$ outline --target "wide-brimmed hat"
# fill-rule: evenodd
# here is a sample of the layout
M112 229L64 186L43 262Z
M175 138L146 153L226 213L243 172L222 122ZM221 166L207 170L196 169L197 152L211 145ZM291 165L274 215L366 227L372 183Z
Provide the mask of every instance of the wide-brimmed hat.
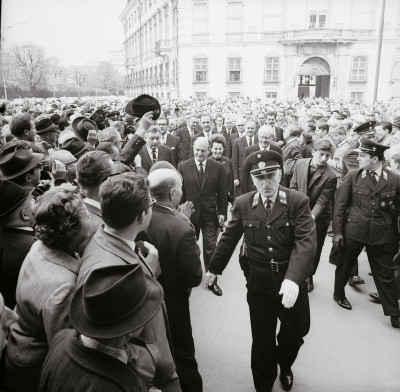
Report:
M57 113L52 114L49 118L53 123L53 124L58 125L59 122L61 118L61 115Z
M44 118L36 123L35 127L36 129L36 133L39 134L44 134L48 132L56 131L59 132L59 130L57 126L48 118Z
M77 156L83 152L83 151L88 150L88 145L83 142L79 139L75 137L65 141L62 146L63 149L69 151L72 155Z
M72 299L69 312L71 324L78 332L93 338L115 338L123 336L138 330L148 323L157 313L161 307L163 299L163 291L160 284L153 278L145 275L140 265L129 264L110 266L93 270L88 277L86 282L77 290Z
M143 94L132 100L126 105L125 112L135 117L141 118L144 114L150 111L153 111L153 120L157 120L161 113L161 108L160 104L157 99L149 95Z
M11 179L17 177L22 174L27 172L33 168L41 161L44 159L44 154L40 153L34 153L28 148L21 144L15 144L9 147L4 146L0 155L0 180Z
M2 180L0 183L0 219L8 215L14 211L19 206L23 203L34 188L30 187L23 187L12 182L7 180Z
M98 131L98 128L95 122L88 118L84 116L77 116L72 122L72 128L76 136L81 140L85 142L87 141L88 134L90 130L93 130Z

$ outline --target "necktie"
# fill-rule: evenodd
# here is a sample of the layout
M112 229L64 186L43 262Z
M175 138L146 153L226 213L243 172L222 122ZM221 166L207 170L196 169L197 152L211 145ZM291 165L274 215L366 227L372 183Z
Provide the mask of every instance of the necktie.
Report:
M272 209L272 203L270 199L267 199L265 202L265 208L267 216L268 218L270 214Z
M249 137L249 146L252 146L253 144L252 137Z
M156 151L154 150L152 150L152 156L153 164L156 163L157 157L156 155Z
M229 137L231 135L231 131L229 130L227 130L227 136Z
M201 185L203 182L204 174L204 170L203 165L200 161L199 166L199 171Z
M377 173L375 171L371 170L370 172L369 170L370 177L371 175L372 180L375 185L377 184Z

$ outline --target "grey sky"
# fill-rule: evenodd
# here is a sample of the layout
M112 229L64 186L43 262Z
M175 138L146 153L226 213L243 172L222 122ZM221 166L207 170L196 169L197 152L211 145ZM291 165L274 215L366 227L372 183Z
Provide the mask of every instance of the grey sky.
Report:
M44 47L48 56L58 56L64 65L83 64L108 59L108 51L123 48L123 28L119 18L128 0L2 0L1 29L2 45L6 47L12 44L30 42Z

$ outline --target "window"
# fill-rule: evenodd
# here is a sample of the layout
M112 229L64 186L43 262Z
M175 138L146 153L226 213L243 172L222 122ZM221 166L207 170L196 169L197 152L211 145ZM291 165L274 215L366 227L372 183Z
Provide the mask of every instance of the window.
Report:
M279 80L279 58L277 57L267 57L265 60L265 81L268 82L278 82Z
M197 98L205 98L207 97L207 93L205 92L195 92L196 99Z
M227 33L241 33L242 31L242 22L243 14L242 1L240 0L228 0L227 9Z
M229 58L228 61L228 82L241 82L241 58Z
M208 1L202 0L193 0L192 15L192 29L193 34L208 34Z
M195 58L194 61L194 82L207 82L208 80L207 70L208 66L208 59L206 58Z
M351 100L354 100L363 101L363 99L364 93L362 92L351 92Z
M355 56L357 57L353 57L352 64L351 77L351 81L354 82L365 82L366 80L367 58L368 57L362 56Z
M277 93L275 92L266 92L266 98L269 99L276 99L277 97Z
M326 27L326 14L324 13L311 13L309 17L309 28L317 28L321 29Z

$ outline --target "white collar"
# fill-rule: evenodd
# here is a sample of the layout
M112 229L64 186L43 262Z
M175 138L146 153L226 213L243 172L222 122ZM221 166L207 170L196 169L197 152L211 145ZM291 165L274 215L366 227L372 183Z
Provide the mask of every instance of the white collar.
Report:
M93 206L99 209L101 209L101 207L100 202L93 199L91 199L87 197L84 200L86 204L92 205Z
M260 194L263 204L264 206L267 199L269 199L274 205L276 202L276 198L278 193L278 189L272 197L268 197L268 198L266 197Z
M208 158L206 159L202 162L201 162L204 169L206 167L206 163ZM199 167L200 163L200 162L195 159L196 166Z
M136 250L136 245L135 241L129 240L119 236L115 234L110 232L107 228L108 227L104 226L104 231L109 234L119 239L127 244L132 250L134 253Z

